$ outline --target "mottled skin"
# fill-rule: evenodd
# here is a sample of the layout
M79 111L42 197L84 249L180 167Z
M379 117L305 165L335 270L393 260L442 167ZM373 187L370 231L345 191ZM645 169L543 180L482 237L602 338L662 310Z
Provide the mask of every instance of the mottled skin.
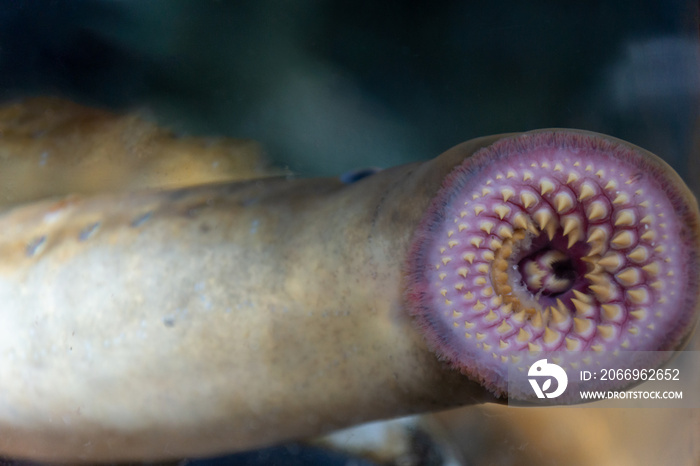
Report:
M314 435L364 421L494 400L484 388L437 359L410 318L405 305L405 269L414 233L446 176L475 151L508 135L469 140L431 161L392 168L347 186L336 179L301 180L271 179L236 184L48 201L17 207L0 217L0 353L4 361L0 368L0 452L7 455L56 460L126 460L208 455L266 445L288 439Z
M13 209L0 218L0 320L0 353L5 361L0 367L0 453L42 459L85 460L146 459L213 454L259 446L320 433L359 422L492 399L485 390L457 372L445 368L427 348L402 306L402 270L414 227L448 170L472 151L494 140L484 137L432 161L390 169L348 186L334 179L288 181L279 179L169 191L42 202ZM79 240L84 231L93 231L87 239Z

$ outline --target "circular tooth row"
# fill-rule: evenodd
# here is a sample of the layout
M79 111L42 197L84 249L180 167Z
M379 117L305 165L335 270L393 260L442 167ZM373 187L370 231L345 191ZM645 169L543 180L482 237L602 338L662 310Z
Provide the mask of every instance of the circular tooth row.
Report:
M595 164L567 158L557 171L545 168L557 165L552 159L532 163L526 168L498 172L470 190L461 206L452 213L453 225L444 232L439 258L434 264L437 278L434 285L443 301L439 304L451 318L453 329L478 348L506 361L514 350L600 351L620 347L635 347L634 341L647 338L654 325L649 318L660 313L652 307L668 301L675 285L668 255L675 248L666 242L668 225L662 218L663 210L669 208L658 202L652 205L630 173L622 169L597 169ZM512 250L522 248L522 242L543 233L551 242L558 234L566 239L564 246L570 250L576 243L585 243L584 254L579 259L589 265L584 286L569 293L551 305L544 305L535 298L525 296L513 273L508 272L516 260ZM542 287L543 272L532 262L521 278L530 288ZM561 286L551 277L550 287Z
M698 252L700 216L676 175L651 155L601 136L576 132L556 131L532 133L502 139L468 158L448 176L417 230L409 259L407 304L428 343L440 356L500 395L509 391L503 374L507 367L516 366L521 372L544 353L562 367L607 363L608 355L621 356L623 350L656 351L677 348L692 326L698 280Z

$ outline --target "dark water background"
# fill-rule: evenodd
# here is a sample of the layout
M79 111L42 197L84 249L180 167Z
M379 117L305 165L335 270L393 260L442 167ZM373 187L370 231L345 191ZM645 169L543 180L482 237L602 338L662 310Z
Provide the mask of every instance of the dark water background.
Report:
M639 145L666 158L680 173L684 171L700 109L700 76L697 4L695 0L640 0L573 2L542 0L520 2L317 0L254 0L234 1L178 0L61 2L18 0L0 4L0 100L27 94L63 95L85 103L118 109L147 108L165 125L182 132L252 138L262 142L274 161L304 175L329 175L364 166L385 166L433 157L459 142L482 135L547 127L574 127L607 133Z

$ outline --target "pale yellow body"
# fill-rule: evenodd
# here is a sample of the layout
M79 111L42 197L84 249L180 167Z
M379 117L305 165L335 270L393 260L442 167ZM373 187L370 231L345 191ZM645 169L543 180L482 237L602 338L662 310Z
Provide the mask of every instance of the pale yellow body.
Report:
M394 168L347 187L335 179L290 181L278 178L237 184L43 202L15 208L0 217L0 355L4 361L0 368L0 454L43 459L84 460L147 459L218 454L316 434L361 422L489 399L478 385L442 365L426 347L403 308L402 269L414 227L447 170L467 153L464 148L428 163ZM482 141L466 146L467 151L483 145Z

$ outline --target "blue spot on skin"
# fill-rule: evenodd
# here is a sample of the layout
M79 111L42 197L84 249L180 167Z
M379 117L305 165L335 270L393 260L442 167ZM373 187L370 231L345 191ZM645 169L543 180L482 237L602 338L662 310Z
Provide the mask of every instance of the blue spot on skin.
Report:
M259 224L259 219L258 221L257 219L253 221L251 225L250 232L252 234L256 234Z
M136 228L140 226L148 220L149 220L152 215L152 212L145 213L147 214L142 215L134 220L131 224L131 226Z
M46 236L44 235L38 238L37 238L28 244L26 250L26 254L30 257L34 256L45 243L46 241Z
M100 222L95 222L82 230L79 235L79 239L80 241L84 241L90 238L93 234L99 228L100 224Z
M48 159L49 155L49 153L45 151L41 154L39 164L40 166L44 166L46 163Z
M362 179L370 176L382 170L381 168L375 167L368 167L370 168L365 168L351 171L347 172L340 176L341 182L345 184L351 184L356 182Z

